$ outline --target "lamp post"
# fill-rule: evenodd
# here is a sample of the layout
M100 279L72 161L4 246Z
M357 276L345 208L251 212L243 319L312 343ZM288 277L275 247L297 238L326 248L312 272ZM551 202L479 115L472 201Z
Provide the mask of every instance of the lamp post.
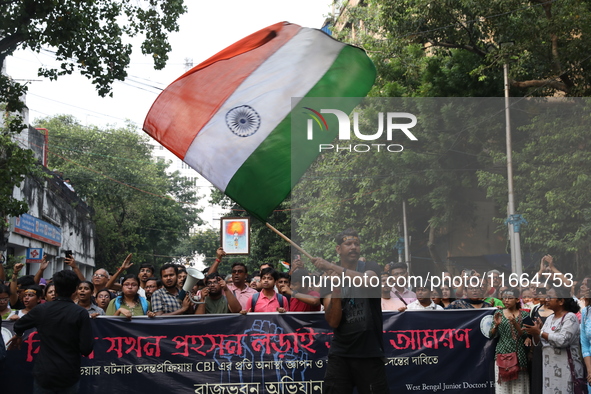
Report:
M506 61L503 66L504 78L505 115L506 127L506 144L507 166L508 190L508 205L507 210L508 216L507 220L511 253L511 268L513 273L520 277L522 273L521 249L520 245L519 226L515 226L515 221L518 215L515 215L512 160L511 126L510 109L508 68L508 64Z

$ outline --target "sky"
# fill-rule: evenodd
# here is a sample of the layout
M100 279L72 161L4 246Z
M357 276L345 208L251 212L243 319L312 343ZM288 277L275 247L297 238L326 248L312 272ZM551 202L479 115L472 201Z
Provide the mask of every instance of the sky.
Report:
M180 30L169 37L172 47L166 69L154 71L151 58L140 53L139 44L135 46L126 81L113 84L113 98L100 98L91 82L79 74L59 77L56 82L37 76L39 66L55 65L52 54L44 49L40 54L29 50L19 50L7 59L6 70L11 77L23 83L27 80L29 89L26 101L31 122L39 118L61 114L73 115L82 124L103 127L123 127L128 119L141 128L145 117L160 91L186 71L186 59L192 59L195 66L240 39L265 27L281 21L287 21L307 27L320 28L331 10L331 0L300 0L296 2L277 0L229 0L207 1L185 0L188 10L179 20Z

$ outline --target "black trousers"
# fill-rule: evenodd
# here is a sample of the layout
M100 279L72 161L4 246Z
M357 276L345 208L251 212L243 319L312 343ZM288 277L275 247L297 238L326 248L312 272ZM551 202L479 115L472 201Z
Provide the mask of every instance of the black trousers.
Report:
M323 393L328 394L344 394L353 392L355 386L359 394L389 394L389 390L386 377L384 360L381 358L354 358L329 355L327 369L325 375L323 386Z

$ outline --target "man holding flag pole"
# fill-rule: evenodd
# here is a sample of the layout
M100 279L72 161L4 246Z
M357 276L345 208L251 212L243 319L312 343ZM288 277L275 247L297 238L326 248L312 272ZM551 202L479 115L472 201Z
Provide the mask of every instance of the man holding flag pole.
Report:
M331 276L331 286L322 292L326 320L334 330L334 334L328 356L328 363L323 386L323 393L352 393L355 386L360 393L389 393L385 369L383 341L382 337L383 329L380 294L380 287L371 286L373 277L380 283L378 274L381 270L377 263L360 261L360 240L356 230L348 229L336 235L336 251L339 257L339 264L333 264L321 258L314 258L312 261L316 268Z

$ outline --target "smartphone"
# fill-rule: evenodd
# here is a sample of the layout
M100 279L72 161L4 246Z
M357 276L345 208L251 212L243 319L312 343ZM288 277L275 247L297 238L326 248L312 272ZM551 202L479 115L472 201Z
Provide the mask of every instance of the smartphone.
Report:
M72 251L70 250L66 250L65 249L64 254L66 258L71 258L72 256Z

